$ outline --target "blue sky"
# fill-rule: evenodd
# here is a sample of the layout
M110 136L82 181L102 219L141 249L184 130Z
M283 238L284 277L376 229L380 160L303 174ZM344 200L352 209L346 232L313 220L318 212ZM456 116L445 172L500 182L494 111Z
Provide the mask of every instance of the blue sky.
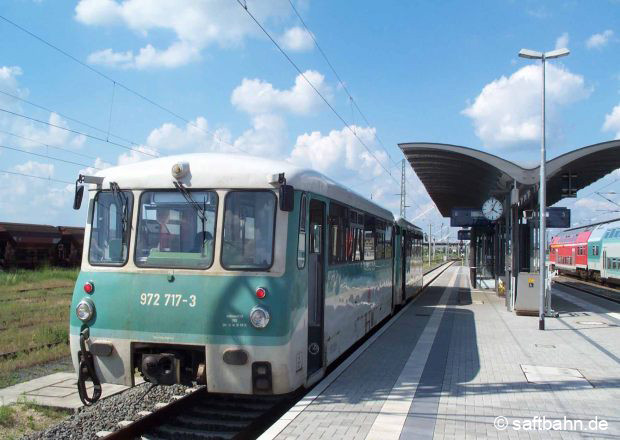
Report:
M393 2L293 1L370 124L365 122L302 26L287 0L246 1L250 9L372 151L372 156L310 88L234 0L207 1L87 0L78 1L6 0L0 13L117 81L192 121L190 125L151 105L0 19L0 89L55 111L53 115L0 93L0 108L105 138L110 133L135 142L134 148L160 155L199 151L245 151L313 166L397 213L399 185L382 169L387 167L399 180L401 154L396 143L422 141L451 143L480 149L529 165L538 158L540 67L516 56L521 47L547 51L565 45L572 53L548 67L548 153L551 158L573 149L620 137L620 1L579 2L567 1ZM0 169L72 182L81 170L144 159L148 156L0 112L0 145L83 164L78 166L0 147ZM67 184L0 173L0 220L5 221L81 225L85 213L71 211L71 189ZM580 192L581 198L560 203L573 208L574 221L614 215L602 211L614 206L592 193L598 188L620 192L619 171ZM431 220L436 228L442 221L419 181L408 169L409 216L425 228ZM104 130L103 134L58 115L62 114ZM5 133L18 135L64 149L49 148Z

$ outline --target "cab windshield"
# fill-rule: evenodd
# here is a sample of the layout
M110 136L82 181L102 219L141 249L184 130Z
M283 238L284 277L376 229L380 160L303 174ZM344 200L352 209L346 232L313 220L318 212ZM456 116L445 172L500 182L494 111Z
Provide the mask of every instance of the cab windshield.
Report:
M215 227L217 208L217 194L212 191L189 191L191 198L195 203L189 203L182 193L174 191L149 191L142 194L140 200L135 257L136 266L143 267L190 268L207 268L212 265L214 254L214 247Z
M133 205L133 194L128 191L101 191L95 196L91 225L89 256L89 263L93 265L123 265L127 260L129 245L129 225L131 217L131 209Z

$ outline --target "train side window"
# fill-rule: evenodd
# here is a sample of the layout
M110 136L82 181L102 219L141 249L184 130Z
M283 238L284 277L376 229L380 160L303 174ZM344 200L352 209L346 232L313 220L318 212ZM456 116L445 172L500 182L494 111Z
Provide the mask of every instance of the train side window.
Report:
M342 263L347 261L347 247L346 249L348 230L348 210L343 206L331 201L329 211L329 223L330 227L329 248L329 264L335 264Z
M393 233L392 235L393 230L391 225L387 225L385 231L385 258L392 258L393 254L392 245L393 241L392 239Z
M364 214L357 212L351 210L350 221L350 225L353 232L352 238L354 239L352 244L353 248L351 257L353 262L362 261L364 252L363 245L364 247L364 242L363 238L364 234L363 227L364 229Z
M379 260L384 258L385 254L385 225L383 221L377 220L375 224L375 232L376 242L375 255L375 259Z
M306 255L306 201L307 199L306 194L302 194L301 198L299 220L298 246L297 255L297 263L298 269L302 269L305 267Z
M375 260L375 218L369 215L366 215L364 225L363 248L363 257L364 261L370 261Z

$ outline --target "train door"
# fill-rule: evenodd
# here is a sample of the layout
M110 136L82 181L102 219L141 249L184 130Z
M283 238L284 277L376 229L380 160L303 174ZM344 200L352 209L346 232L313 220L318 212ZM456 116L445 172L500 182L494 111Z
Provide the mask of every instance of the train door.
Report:
M326 203L316 200L310 200L310 240L308 266L308 336L307 359L307 372L308 378L323 367L324 301L325 245Z
M406 290L407 292L407 269L408 265L407 258L407 250L409 246L409 235L407 229L403 228L402 238L401 255L402 263L401 267L402 273L401 272L402 286L402 300L404 304L407 296Z
M403 229L395 225L394 228L394 242L393 265L393 309L395 304L403 304L402 277L402 250L403 244L402 239Z
M608 270L607 264L607 260L606 256L607 252L606 249L603 249L602 253L601 270L600 275L602 279L608 278L607 277L607 268Z

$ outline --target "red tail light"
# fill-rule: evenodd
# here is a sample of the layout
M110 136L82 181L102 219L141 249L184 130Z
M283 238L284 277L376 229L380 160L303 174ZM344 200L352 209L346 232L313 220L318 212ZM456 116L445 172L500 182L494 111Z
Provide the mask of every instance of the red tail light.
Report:
M267 293L266 289L261 287L260 287L256 289L256 296L257 298L262 299L266 297Z
M84 291L88 294L92 294L94 291L94 289L95 287L93 282L89 281L90 282L86 282L83 287Z

